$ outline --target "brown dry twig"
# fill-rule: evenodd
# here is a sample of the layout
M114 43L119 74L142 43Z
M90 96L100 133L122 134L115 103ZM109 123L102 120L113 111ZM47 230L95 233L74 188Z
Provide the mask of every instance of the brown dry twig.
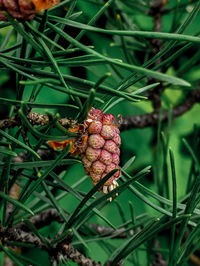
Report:
M169 113L168 110L163 111L163 112L160 118L159 118L159 111L157 110L151 113L132 116L124 116L122 120L122 122L120 126L120 131L129 130L127 129L136 128L143 128L156 125L161 118L162 123L163 122L167 121ZM173 111L172 112L172 117L174 118L180 116L188 111L192 108L195 103L199 103L200 101L200 91L199 89L195 89L188 93L185 100L180 104L174 107ZM48 124L49 121L48 116L41 114L33 113L29 113L28 118L31 124L34 125L44 125ZM16 126L20 126L20 123L13 117L12 117L0 121L0 129L11 128ZM57 121L63 126L68 127L73 125L77 122L76 121L68 119L69 118L62 118Z
M31 234L31 233L23 231L22 229L14 227L10 228L3 228L0 224L0 241L1 241L3 245L9 245L9 242L14 242L12 241L29 244L33 244L33 246L42 248L48 252L49 256L52 260L59 260L61 254L63 258L67 260L71 259L73 261L82 266L100 266L101 264L100 262L96 262L82 254L75 248L68 243L68 241L62 243L51 247L46 246L37 236Z

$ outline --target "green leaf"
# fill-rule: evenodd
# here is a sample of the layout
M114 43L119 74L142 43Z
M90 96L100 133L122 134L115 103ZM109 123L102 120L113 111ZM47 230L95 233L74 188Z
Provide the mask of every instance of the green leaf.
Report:
M40 159L40 157L35 151L25 144L21 142L5 132L0 129L0 135L1 135L12 142L16 144L25 149L34 155L35 157Z
M31 214L31 215L35 215L34 214L30 209L20 202L12 198L4 193L0 191L0 197L5 200L13 204L13 205L18 207Z

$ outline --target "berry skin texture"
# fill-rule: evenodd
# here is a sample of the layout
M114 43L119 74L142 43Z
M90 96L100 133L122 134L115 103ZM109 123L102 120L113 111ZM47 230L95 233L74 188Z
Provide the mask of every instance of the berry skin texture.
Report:
M112 139L114 137L115 133L113 127L110 125L103 125L101 133L101 136L105 139Z
M100 134L100 133L102 129L102 123L99 121L93 121L90 125L88 129L89 134Z
M105 164L104 164L100 161L95 161L92 165L92 169L93 173L98 174L103 174L103 172L104 172L106 168Z
M113 140L108 140L105 142L104 149L111 153L115 153L113 154L117 153L118 155L119 150L118 152L118 148L116 144Z
M101 149L96 149L89 146L86 150L86 157L90 162L94 162L95 161L99 158L101 153Z
M106 165L108 165L112 163L113 159L113 158L112 154L107 151L103 149L101 152L100 161L101 161Z
M92 148L102 148L104 146L105 142L104 138L100 135L98 134L93 134L89 136L88 143Z

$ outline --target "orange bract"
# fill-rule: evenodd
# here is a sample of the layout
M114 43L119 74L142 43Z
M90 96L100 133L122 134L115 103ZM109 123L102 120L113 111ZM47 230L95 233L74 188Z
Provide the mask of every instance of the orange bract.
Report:
M44 10L51 8L56 5L61 1L59 0L32 0L30 1L34 4L35 8L37 11L39 13Z

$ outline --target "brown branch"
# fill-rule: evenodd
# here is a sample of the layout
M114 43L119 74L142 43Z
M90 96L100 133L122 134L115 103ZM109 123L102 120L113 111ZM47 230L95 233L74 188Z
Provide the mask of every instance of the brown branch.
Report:
M66 259L70 259L75 262L79 265L86 266L101 266L101 263L99 262L92 261L92 260L86 257L82 254L76 249L72 246L68 244L63 244L62 249L62 253Z
M162 14L166 1L162 0L152 0L149 11L149 15L153 16L154 22L154 31L157 32L161 32L162 30ZM152 101L152 105L155 111L159 110L161 106L161 99L160 95L163 89L163 85L161 82L160 85L154 88L147 92L148 99ZM152 51L152 56L154 56L159 52L161 51L163 45L163 41L160 39L153 39L152 41L151 39ZM154 78L149 77L148 80L148 84L153 84L151 83L157 82ZM154 67L161 63L161 58L159 58L154 62ZM158 70L160 73L162 70L160 67Z
M143 128L156 125L160 118L163 123L164 122L168 120L169 112L170 111L166 110L161 114L161 116L159 119L159 111L151 112L153 113L139 115L123 117L122 123L120 127L121 132L122 131L127 130L133 128ZM200 90L195 89L197 90L192 90L187 96L186 100L180 104L175 107L172 112L172 117L174 118L180 116L188 111L192 108L195 103L199 103L200 101Z
M32 125L47 125L49 122L49 118L47 115L39 114L34 112L30 112L27 117L29 121ZM10 117L12 118L8 118L1 120L0 121L0 129L4 130L4 129L8 128L12 128L18 126L18 128L21 124L21 121L16 117ZM62 126L67 127L72 127L75 125L76 121L66 118L61 118L57 120Z
M23 231L22 229L14 227L10 228L3 228L0 224L0 243L1 241L3 245L9 245L9 242L14 242L12 241L29 244L33 244L35 247L39 247L47 251L52 260L59 260L61 255L67 260L71 259L73 261L82 266L101 266L101 262L96 262L87 257L81 253L75 248L68 243L67 238L63 243L49 247L42 243L40 239L36 236L31 234L31 233ZM35 220L36 222L37 218L35 215Z
M31 223L38 229L39 229L50 224L54 221L61 223L63 222L63 220L60 216L57 210L53 208L50 208L30 218ZM128 232L124 232L125 228L121 228L116 230L113 230L113 228L107 226L103 226L96 224L90 223L88 224L87 224L90 228L94 230L97 234L101 236L106 235L110 235L113 237L111 238L116 238L121 239L126 238L133 235L135 233L134 232L131 228ZM30 229L24 223L20 223L14 228L19 229L20 229L27 232Z
M131 116L127 116L123 117L122 122L120 126L120 130L122 131L127 130L133 128L144 128L149 126L153 126L157 124L159 120L159 112L158 110L154 111L154 112L146 114ZM199 89L195 89L188 93L188 94L185 100L180 104L175 107L174 108L172 112L172 117L174 118L180 116L191 109L195 103L199 103L200 101L200 91ZM49 120L48 121L48 116L40 114L34 113L29 113L28 118L31 124L34 125L43 125L48 124ZM13 127L21 125L20 124L14 117L6 119L0 121L0 129L10 128ZM65 127L70 127L76 124L76 121L68 119L69 118L62 118L58 120L61 125ZM169 114L168 110L166 110L162 113L161 117L161 121L164 122L168 119Z

